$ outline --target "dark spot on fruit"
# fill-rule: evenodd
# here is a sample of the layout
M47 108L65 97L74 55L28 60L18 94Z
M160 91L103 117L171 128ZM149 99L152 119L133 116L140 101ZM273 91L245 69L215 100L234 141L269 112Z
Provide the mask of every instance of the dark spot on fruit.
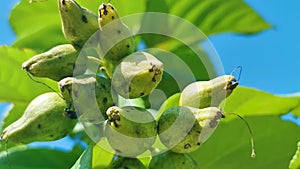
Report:
M111 9L114 10L114 7L112 6L111 5Z
M198 131L196 132L200 134L201 132L202 131Z
M103 98L102 102L104 105L107 104L108 100L106 97L104 98Z
M117 30L117 33L120 34L121 34L121 30Z
M128 91L131 92L131 88L130 85Z
M196 144L199 146L202 144L199 142Z
M121 153L121 151L117 149L114 150L118 153Z
M65 0L63 0L61 1L63 5L66 5Z
M155 75L152 79L152 82L156 82Z
M88 21L85 15L82 15L81 19L84 23L88 23Z
M117 128L119 128L119 126L114 120L113 125Z
M42 125L41 127L41 124L38 124L37 127L39 129L41 129Z
M186 133L189 135L192 133L190 132Z
M144 96L145 93L143 92L139 94L141 95L139 96Z
M106 90L106 85L102 83L100 85L103 90Z
M188 143L184 145L184 149L188 149L191 148L191 145Z
M68 10L67 9L64 10L67 14Z
M141 134L139 130L136 130L135 132L137 135L138 136Z
M58 56L58 59L62 59L62 56Z
M114 16L111 17L113 21L115 18Z
M128 44L125 46L128 48L130 48L130 45Z

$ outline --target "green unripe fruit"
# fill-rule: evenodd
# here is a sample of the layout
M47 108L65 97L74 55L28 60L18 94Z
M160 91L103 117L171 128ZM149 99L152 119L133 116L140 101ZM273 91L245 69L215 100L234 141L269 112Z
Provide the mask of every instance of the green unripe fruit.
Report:
M108 141L111 146L116 152L116 154L123 156L130 157L135 157L140 154L141 154L147 150L149 150L155 141L157 133L157 126L156 122L154 118L150 112L144 109L136 107L131 107L129 106L120 108L115 106L108 109L107 112L108 118L107 123L105 129L105 135Z
M112 162L108 168L109 169L146 169L146 167L142 164L140 160L136 158L120 157L117 158L117 159Z
M187 154L180 154L168 151L163 153L152 157L149 164L149 169L199 169L197 164L196 163L192 158L192 157Z
M22 68L27 71L34 76L39 77L46 77L58 81L66 77L70 76L83 74L87 68L87 58L83 54L78 58L79 53L72 45L68 44L63 44L65 45L60 45L53 48L48 51L34 56L22 64Z
M84 76L73 77L69 77L62 79L59 83L59 87L61 92L63 96L67 101L69 110L74 110L82 121L95 122L99 122L103 121L107 118L106 111L109 107L113 106L114 104L111 92L111 85L110 80L98 76L94 77L89 75L82 75Z
M114 7L110 4L106 4L104 3L99 6L98 14L99 16L98 23L99 21L100 33L100 46L102 50L105 54L104 58L109 61L111 62L118 63L121 59L134 52L135 50L135 43L132 32L131 31L120 19L118 13Z
M113 87L119 95L125 98L136 98L146 96L150 94L157 86L162 79L163 69L163 63L158 60L157 58L150 54L145 52L137 52L130 55L123 60L115 69L112 79L112 83Z
M168 148L177 153L189 153L194 151L198 149L200 145L206 141L209 138L216 128L218 124L220 119L224 116L219 109L215 107L211 107L200 109L189 107L182 107L178 106L166 110L160 117L158 123L158 131L159 137L162 143Z
M58 0L59 11L60 13L63 33L66 39L72 44L78 47L82 47L85 43L95 32L99 30L97 15L91 11L85 8L80 6L75 0Z
M233 90L237 87L238 83L236 79L233 76L229 75L224 75L215 78L209 81L201 81L192 83L185 87L181 94L180 100L179 102L180 106L188 106L196 108L214 107L218 107L221 102L232 93Z
M1 136L1 140L7 140L16 143L22 143L27 144L36 141L49 141L56 140L62 138L72 131L77 121L78 120L73 120L66 116L64 110L66 106L65 100L61 98L58 94L54 92L50 92L41 95L35 98L27 107L23 115L16 121L3 130L3 132Z

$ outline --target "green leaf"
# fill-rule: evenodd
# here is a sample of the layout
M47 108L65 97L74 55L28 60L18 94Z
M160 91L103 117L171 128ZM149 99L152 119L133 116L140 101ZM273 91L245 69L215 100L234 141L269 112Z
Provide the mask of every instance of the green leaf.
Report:
M4 121L3 128L9 124L14 121L22 115L27 105L32 99L41 94L50 91L50 89L46 87L31 80L28 76L26 72L22 70L22 63L35 54L35 52L31 50L27 49L19 49L11 47L5 46L0 46L0 54L1 58L0 67L0 102L8 102L13 103L13 108L10 112L6 117ZM46 83L53 88L57 88L57 84L53 81L45 79L40 79L38 80Z
M70 168L72 165L76 160L80 154L73 152L75 151L67 152L62 152L57 150L42 148L29 148L25 146L16 146L16 147L9 149L8 150L8 158L7 156L7 152L4 151L0 153L0 168L5 169L9 169L9 165L11 168L22 169L42 169L65 168Z
M253 130L254 136L256 154L256 158L253 159L250 157L251 151L250 137L245 124L240 120L237 119L229 122L221 122L220 124L214 133L196 152L192 153L193 158L198 162L200 168L205 169L237 169L241 168L246 169L254 169L266 168L279 169L288 168L290 160L295 150L295 146L299 139L300 126L299 127L293 123L282 121L279 117L265 116L261 116L257 117L249 117L245 119L250 123Z
M93 147L94 146L90 145L88 147L82 154L78 159L74 165L73 165L71 169L91 169L92 167L92 165Z
M240 115L251 116L278 115L276 116L282 115L288 113L293 110L300 107L300 98L293 96L289 97L285 96L276 96L269 93L254 89L242 87L237 87L233 92L226 100L225 105L224 112L231 112L236 113Z
M290 162L289 169L299 169L300 167L300 142L298 142L297 147L298 147L296 152L291 161Z
M16 47L26 48L30 48L39 51L45 51L59 44L67 43L62 33L60 19L56 1L48 1L40 3L36 3L30 4L27 0L23 0L13 9L10 15L10 23L12 27L18 38L14 45Z
M93 148L93 156L92 163L93 169L103 169L110 164L113 158L114 154L111 153L105 150L101 147L99 145L95 145Z
M248 34L257 33L266 29L272 27L266 22L248 5L244 1L240 0L222 1L224 0L200 0L202 1L194 0L182 0L175 3L171 0L164 0L168 3L170 13L188 20L189 21L194 24L202 30L207 36L218 33L229 32Z

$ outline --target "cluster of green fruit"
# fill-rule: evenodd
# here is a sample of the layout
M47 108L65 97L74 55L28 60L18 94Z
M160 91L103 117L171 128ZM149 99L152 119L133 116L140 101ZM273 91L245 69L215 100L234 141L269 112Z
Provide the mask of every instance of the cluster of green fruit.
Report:
M57 46L46 52L37 55L22 64L22 68L35 77L46 77L58 82L60 93L52 92L43 94L34 99L27 107L22 117L4 129L0 139L18 143L28 143L36 141L50 141L62 138L72 131L78 119L96 124L105 121L103 134L112 148L119 157L111 163L110 168L126 167L131 168L145 168L136 157L148 150L152 153L156 152L155 143L165 147L166 151L152 157L148 168L198 168L196 162L187 154L198 149L210 136L216 128L220 119L225 117L218 107L225 98L230 95L238 83L232 75L224 75L208 81L195 82L187 86L180 94L176 94L168 98L158 111L156 118L148 109L132 106L118 107L114 96L118 95L128 99L139 98L149 95L161 81L164 69L163 63L150 53L144 52L135 52L135 43L130 29L121 21L117 12L111 4L100 4L98 11L98 16L90 10L82 7L73 0L59 0L58 2L64 36L71 43ZM98 56L87 56L82 49L91 36L96 33L97 43L96 48ZM96 61L100 66L96 76L87 73L88 65L91 60Z

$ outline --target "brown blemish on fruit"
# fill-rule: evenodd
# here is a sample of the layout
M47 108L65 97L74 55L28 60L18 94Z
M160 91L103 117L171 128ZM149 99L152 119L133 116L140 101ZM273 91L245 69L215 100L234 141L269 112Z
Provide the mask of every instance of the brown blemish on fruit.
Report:
M214 118L210 123L210 127L213 128L215 128L217 126L219 119L220 119L224 116L221 111L218 111L216 116Z
M112 16L112 20L116 19L114 18L116 17Z
M121 34L121 30L117 30L117 33L120 34Z
M104 105L107 104L108 100L106 97L104 98L103 98L102 102Z
M188 143L184 145L184 149L188 149L191 148L191 145Z
M128 44L125 46L128 48L130 48L130 45Z
M200 146L202 144L199 142L198 141L197 146Z
M143 92L139 94L141 95L139 96L144 96L144 92Z

